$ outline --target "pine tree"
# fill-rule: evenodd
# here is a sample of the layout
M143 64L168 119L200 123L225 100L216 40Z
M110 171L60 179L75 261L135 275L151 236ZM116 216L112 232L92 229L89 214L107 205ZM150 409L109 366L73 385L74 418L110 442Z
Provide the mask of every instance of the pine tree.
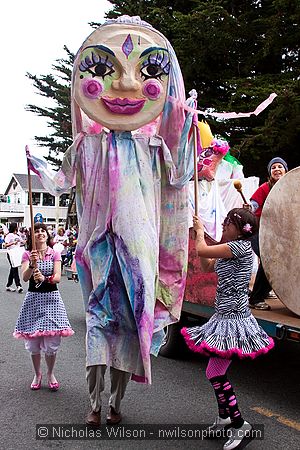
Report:
M72 142L72 134L70 98L71 74L74 61L74 56L65 45L64 49L68 57L59 59L52 66L54 73L39 76L27 73L27 77L33 82L33 85L41 96L47 98L52 101L53 106L45 107L41 107L30 104L26 105L26 110L34 113L39 116L46 117L48 120L47 124L53 130L46 136L35 136L35 140L37 145L48 148L49 152L47 159L50 163L56 166L60 166L61 160L60 155L65 152Z
M160 31L170 40L177 54L184 77L187 94L193 87L199 92L198 105L200 109L210 108L215 111L251 111L272 92L276 92L278 96L270 107L259 115L245 119L218 121L208 117L213 133L219 134L228 139L233 152L244 165L246 175L265 176L267 163L272 156L279 155L286 159L291 168L299 164L297 146L299 139L300 120L299 107L300 102L299 91L300 67L299 49L300 35L300 0L110 0L113 7L106 17L114 18L123 14L139 15ZM64 152L71 141L70 100L70 79L74 56L65 48L68 57L57 61L53 67L58 74L58 78L52 74L39 77L27 74L41 94L55 101L56 105L51 108L41 108L28 104L28 110L49 118L48 124L56 130L47 137L36 137L38 144L49 148L49 161L57 163L60 152ZM91 23L94 28L98 23Z

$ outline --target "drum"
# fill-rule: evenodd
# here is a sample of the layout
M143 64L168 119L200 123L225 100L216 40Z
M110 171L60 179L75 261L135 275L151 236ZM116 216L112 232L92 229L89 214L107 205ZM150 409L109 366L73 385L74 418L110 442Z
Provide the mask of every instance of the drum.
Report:
M274 291L278 297L287 308L296 314L300 316L300 297L299 293L300 281L299 271L300 265L300 166L288 172L277 182L270 192L264 205L260 222L260 237L259 235L261 260L267 277Z

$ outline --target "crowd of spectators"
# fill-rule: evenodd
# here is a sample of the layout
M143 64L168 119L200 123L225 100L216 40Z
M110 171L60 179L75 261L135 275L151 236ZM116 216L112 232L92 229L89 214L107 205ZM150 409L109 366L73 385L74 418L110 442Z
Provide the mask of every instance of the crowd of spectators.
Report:
M62 267L71 267L73 262L75 253L78 235L78 226L76 225L70 227L66 229L61 226L57 230L51 225L47 226L51 239L51 245L61 252L62 260ZM17 233L21 240L22 244L26 247L26 243L28 239L29 229L26 227L20 227L17 232ZM8 229L4 224L0 224L0 249L5 249L5 237L8 233Z

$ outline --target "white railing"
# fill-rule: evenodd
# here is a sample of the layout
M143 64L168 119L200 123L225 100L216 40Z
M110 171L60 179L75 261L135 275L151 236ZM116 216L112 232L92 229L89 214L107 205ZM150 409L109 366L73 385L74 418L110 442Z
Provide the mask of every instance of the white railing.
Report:
M4 202L0 202L0 211L3 212L13 212L24 213L25 209L25 205L23 204L8 203Z

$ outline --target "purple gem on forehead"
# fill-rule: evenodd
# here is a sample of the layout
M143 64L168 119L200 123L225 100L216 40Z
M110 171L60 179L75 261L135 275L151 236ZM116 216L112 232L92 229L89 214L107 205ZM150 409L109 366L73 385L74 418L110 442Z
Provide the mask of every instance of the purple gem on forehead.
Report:
M128 59L128 57L133 50L133 43L130 35L129 33L125 40L122 46L122 50L123 52L126 56Z

